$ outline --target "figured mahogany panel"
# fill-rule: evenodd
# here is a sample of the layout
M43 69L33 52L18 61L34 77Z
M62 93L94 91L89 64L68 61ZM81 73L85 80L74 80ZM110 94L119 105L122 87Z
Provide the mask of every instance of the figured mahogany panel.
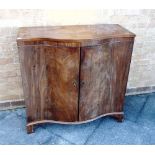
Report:
M79 120L82 121L95 118L96 117L107 113L122 112L123 110L123 104L125 93L129 68L131 57L132 52L133 40L131 39L124 39L119 40L113 38L112 40L99 46L89 47L83 47L81 51L81 58L80 81L80 91L79 114Z
M74 47L69 47L71 48L65 47L46 47L46 56L47 70L48 92L48 104L45 105L45 118L49 119L49 118L56 121L65 121L70 122L79 120L78 119L78 101L79 81L79 73L80 53L80 48Z
M37 121L43 119L44 119L44 110L43 112L44 107L44 103L48 97L47 92L47 85L46 66L46 61L45 57L46 57L44 48L41 46L19 46L19 51L21 66L21 71L23 86L24 96L27 109L27 120L28 124L30 122Z
M22 77L24 92L25 100L27 108L27 119L28 123L43 120L67 121L76 121L78 118L78 90L79 62L80 48L76 47L67 48L65 47L40 46L20 46L19 49L20 56Z

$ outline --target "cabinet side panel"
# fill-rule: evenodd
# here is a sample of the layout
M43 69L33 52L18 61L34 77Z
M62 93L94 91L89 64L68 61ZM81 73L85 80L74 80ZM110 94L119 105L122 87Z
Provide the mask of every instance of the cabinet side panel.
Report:
M65 121L70 122L77 121L78 119L78 100L79 80L79 68L80 52L80 48L78 47L52 47L48 46L50 47L46 47L46 57L48 88L48 100L46 105L45 106L45 118L47 119L51 119L57 121Z
M80 93L79 114L79 120L82 121L88 120L109 112L111 108L110 105L110 99L109 101L110 95L110 84L111 76L110 78L111 57L110 52L109 43L100 46L88 47L83 47L81 50L81 58L80 87Z
M43 108L46 101L47 95L47 85L46 70L45 55L45 51L43 47L41 46L30 46L26 45L28 46L20 46L19 49L20 61L21 65L21 69L23 88L25 101L27 109L27 122L29 123L34 121L38 121L44 119L44 110Z
M119 112L123 111L123 106L125 95L128 78L129 71L131 59L133 47L134 38L132 41L132 39L129 41L125 41L127 40L121 41L117 41L111 42L111 91L110 102L112 105L112 111L116 111Z

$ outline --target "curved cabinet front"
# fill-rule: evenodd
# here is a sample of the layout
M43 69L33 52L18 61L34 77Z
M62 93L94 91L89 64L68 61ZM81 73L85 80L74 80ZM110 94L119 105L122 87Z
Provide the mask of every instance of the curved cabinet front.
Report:
M92 40L94 39L76 41L72 40L56 40L48 38L24 39L18 38L17 41L19 52L21 67L21 71L23 86L25 100L27 112L27 132L29 133L33 132L33 126L36 124L50 122L65 123L81 123L90 121L103 116L110 115L116 117L121 122L123 118L123 105L127 82L134 40L134 36L116 37L117 36L106 39ZM23 36L23 30L20 35ZM61 32L62 34L62 29L60 27ZM39 31L35 34L38 35Z
M19 49L21 64L21 72L22 72L24 92L27 109L27 122L30 123L42 120L67 121L68 122L78 121L78 94L79 90L78 86L79 74L80 49L81 48L69 47L65 47L43 46L31 46L20 46Z
M123 105L126 88L127 80L131 58L133 45L132 41L127 39L121 40L118 39L114 41L112 40L104 44L92 47L83 47L81 50L81 57L80 80L80 91L79 114L79 121L85 121L99 116L105 114L116 115L114 114L123 112Z

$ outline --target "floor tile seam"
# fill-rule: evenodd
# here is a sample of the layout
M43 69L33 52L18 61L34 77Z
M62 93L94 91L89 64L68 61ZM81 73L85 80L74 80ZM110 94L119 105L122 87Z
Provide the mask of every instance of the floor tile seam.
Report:
M2 120L6 118L7 116L11 114L10 112L9 114L7 114L2 118L0 120Z
M44 142L40 144L44 145L51 141L52 137L52 135L50 135L50 137Z
M26 120L26 117L18 115L16 116L19 118L21 118Z
M60 135L48 130L48 129L44 127L40 127L46 130L47 132L56 136L74 145L76 144L74 143L69 140L65 138Z
M0 117L0 121L4 119L5 119L6 116L5 116L1 118Z
M19 115L16 111L14 111L16 116L21 118L25 118L26 120L26 116Z
M148 95L145 100L143 104L143 105L139 111L137 115L137 117L135 121L136 124L141 114L144 109L147 102L150 96Z
M52 134L68 142L72 145L76 145L76 143L72 142L69 140L65 138L60 135L53 132L52 133ZM48 130L48 132L49 132L49 131Z
M103 120L102 119L99 123L91 133L87 138L85 142L84 141L84 145L87 144L87 143L91 137L92 137L95 132L100 126L102 124Z

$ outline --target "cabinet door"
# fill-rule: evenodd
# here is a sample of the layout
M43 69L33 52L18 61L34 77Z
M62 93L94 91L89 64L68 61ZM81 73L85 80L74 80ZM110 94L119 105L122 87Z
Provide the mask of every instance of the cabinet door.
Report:
M85 121L94 118L101 115L116 112L122 112L123 108L123 101L125 93L128 74L131 56L133 43L126 41L124 42L115 40L117 41L110 41L102 45L91 47L83 47L81 50L81 57L80 80L80 90L79 113L79 121Z
M46 63L47 71L48 95L48 101L44 108L45 110L45 118L54 120L59 121L64 121L68 122L77 121L78 119L78 103L79 83L79 74L80 48L74 47L46 47Z
M110 110L110 100L109 102L110 94L110 83L111 79L110 75L111 63L111 52L109 46L109 44L106 44L102 46L87 47L83 47L81 50L81 58L80 79L80 92L79 113L79 119L80 121L84 121L95 118L96 117Z
M19 47L20 58L21 62L21 69L23 81L24 92L25 100L27 108L27 118L28 123L31 122L47 120L62 121L66 121L70 122L78 120L78 91L79 69L79 62L80 48L76 47L63 47L41 46L30 46L28 45L23 47Z

